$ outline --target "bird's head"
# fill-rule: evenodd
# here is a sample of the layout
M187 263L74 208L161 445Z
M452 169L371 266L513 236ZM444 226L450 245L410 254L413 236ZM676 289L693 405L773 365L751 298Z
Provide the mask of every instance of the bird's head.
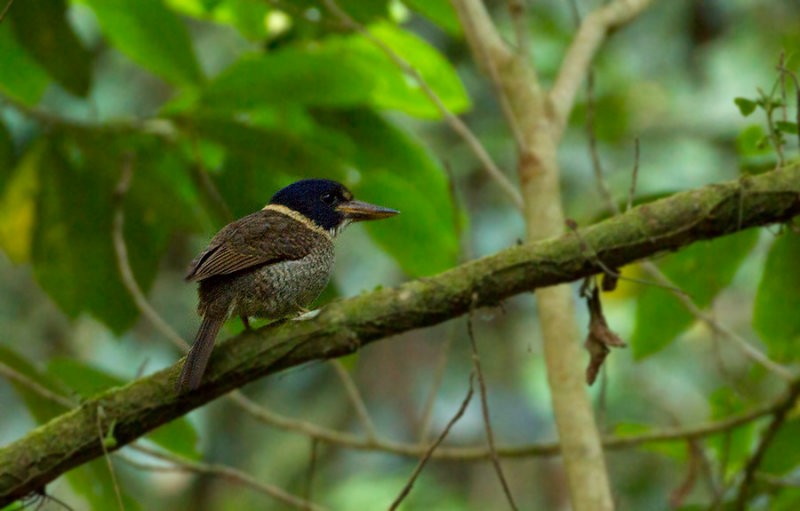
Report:
M283 206L301 214L323 229L335 235L351 222L380 219L396 215L399 211L361 201L355 200L352 193L343 185L335 181L324 179L306 179L294 183L281 189L272 198L269 204Z

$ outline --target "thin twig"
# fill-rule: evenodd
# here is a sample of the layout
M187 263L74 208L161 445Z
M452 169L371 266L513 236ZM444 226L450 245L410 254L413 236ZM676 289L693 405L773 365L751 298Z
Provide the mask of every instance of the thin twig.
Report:
M100 442L110 475L112 485L114 489L116 499L118 507L121 511L125 510L121 492L112 461L106 446L106 439L107 435L111 435L111 440L115 441L113 437L113 422L108 431L105 435L103 432L101 420L105 415L102 407L98 407L96 411L96 423L98 434L98 441Z
M596 111L595 92L595 85L594 72L590 69L587 74L586 91L587 104L585 125L587 133L589 150L592 163L592 167L595 175L595 183L602 198L609 208L617 214L621 213L620 212L605 179L601 160L598 153L597 140L595 128L595 115Z
M394 511L401 503L410 492L416 480L424 467L436 449L448 435L451 429L455 424L463 415L473 396L473 382L475 374L473 371L469 376L468 392L456 413L450 420L437 439L427 449L412 473L409 479L399 494L389 507L389 511Z
M131 184L133 173L133 159L132 155L127 155L123 163L119 181L115 190L115 207L112 225L112 240L115 250L117 266L124 286L130 295L138 309L157 330L180 350L184 352L188 351L189 345L165 322L154 308L149 303L145 295L138 284L132 270L124 237L124 201Z
M438 95L415 68L389 46L374 35L366 28L343 10L335 0L323 0L324 4L329 11L340 20L345 27L360 34L384 52L397 67L416 82L420 89L436 107L449 126L462 138L484 167L488 174L502 189L517 208L521 210L523 206L522 196L506 175L498 168L485 148L480 141L471 131L462 120L451 112Z
M431 420L437 395L442 383L451 347L453 343L455 330L452 322L449 327L449 334L444 342L441 346L430 389L421 413L420 428L418 439L420 443L426 442L430 431Z
M640 159L640 140L638 136L634 140L634 162L631 180L626 207L626 213L632 209L638 178Z
M792 409L800 397L800 382L795 381L790 386L785 396L779 406L777 406L773 412L773 417L768 427L763 433L756 449L745 465L743 478L740 484L737 499L735 505L735 509L743 511L746 509L755 475L756 471L763 460L765 454L770 444L774 439Z
M230 222L234 220L234 216L229 206L213 182L203 161L197 137L193 133L189 136L193 155L197 165L191 166L195 178L212 202L226 223Z
M475 338L473 330L472 309L467 313L467 330L470 341L472 352L472 358L475 371L477 375L479 385L482 413L484 421L485 431L493 465L508 502L512 510L518 510L505 477L503 473L498 454L495 446L493 430L492 429L489 411L487 394L484 377L482 371ZM476 301L474 296L472 302Z
M121 456L127 463L133 466L151 471L179 471L210 475L223 478L235 483L249 487L254 490L299 509L309 509L313 511L324 511L325 508L289 493L274 485L261 482L244 472L228 466L191 461L175 455L138 444L128 446L137 451L172 464L172 466L154 465L149 465Z
M66 397L56 393L48 389L42 385L0 361L0 374L9 380L16 382L34 392L40 396L50 401L58 404L68 409L75 407L76 403Z
M734 344L746 357L759 364L774 374L787 381L792 381L795 376L792 371L772 360L766 355L754 347L745 339L735 332L719 322L710 315L699 308L685 292L678 293L672 292L694 317L704 322L713 330L731 340ZM651 277L663 287L671 290L676 287L666 275L654 264L650 262L644 262L640 265Z
M368 412L364 401L353 379L350 374L339 359L332 359L331 363L343 385L349 400L354 408L368 439L374 441L378 438L377 431L373 422Z
M795 89L795 97L796 101L795 108L796 109L795 116L795 122L798 127L798 131L797 135L798 139L798 146L800 149L800 82L796 73L786 68L781 64L778 69L781 73L790 77L793 81Z
M11 7L14 2L14 0L8 0L8 1L4 8L2 12L0 12L0 22L1 24L4 20Z
M304 498L309 504L307 509L310 511L310 506L312 501L314 477L316 473L316 469L318 454L319 441L315 438L311 438L310 447L310 460L306 480L306 486Z
M572 110L578 88L590 69L594 57L610 31L631 21L651 4L654 0L615 0L590 13L582 22L562 62L555 82L549 94L553 110L553 139L560 140L569 115Z

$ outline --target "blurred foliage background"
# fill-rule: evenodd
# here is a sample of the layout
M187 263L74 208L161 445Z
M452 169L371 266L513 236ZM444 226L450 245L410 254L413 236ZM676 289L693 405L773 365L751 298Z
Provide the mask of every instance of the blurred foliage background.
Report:
M139 313L121 279L111 237L114 211L124 211L124 235L136 279L164 320L190 340L197 326L195 289L182 280L187 263L225 222L261 208L275 190L301 177L326 177L344 181L359 198L402 210L394 221L351 227L338 239L335 279L321 302L434 273L513 244L525 235L522 218L421 91L374 43L342 26L319 2L233 0L16 0L0 27L0 361L56 392L78 398L173 364L181 354ZM788 117L782 117L776 67L783 52L786 68L799 72L800 4L792 0L684 0L658 2L604 46L595 64L595 137L613 197L624 201L630 183L636 137L641 144L637 201L774 168L780 158L797 158L794 90L788 86ZM610 325L631 347L612 353L600 382L591 388L604 432L625 434L700 424L755 407L780 395L782 382L695 318L664 289L623 282L603 299ZM299 432L264 427L221 399L148 437L149 441L189 459L225 464L333 509L385 509L398 494L417 459L314 442ZM797 363L800 237L787 229L769 228L702 243L656 261L667 275L721 322L780 363ZM463 318L373 345L344 361L382 438L411 443L438 434L463 400L471 359ZM493 92L470 59L456 18L447 0L340 0L339 5L417 69L453 113L461 114L502 168L513 178L515 149ZM719 509L757 443L763 420L692 442L663 443L607 452L607 461L620 509ZM475 326L498 444L517 447L555 439L531 295L476 314ZM113 464L128 509L283 509L285 505L222 478L139 469L120 459ZM364 433L335 369L320 362L249 386L245 393L271 410L333 429ZM489 462L451 460L430 463L402 509L502 509L506 504ZM593 178L584 98L574 113L559 155L567 214L584 226L607 214ZM764 459L753 509L795 509L800 503L797 474L800 460L799 420L792 414ZM552 80L576 27L569 1L530 2L524 22L531 32L531 54L546 84ZM567 490L557 457L521 456L502 461L513 492L522 509L567 509ZM0 379L0 445L14 440L63 410L17 383ZM106 462L98 459L49 485L47 491L77 509L118 509ZM477 399L450 434L450 445L484 445L483 425ZM488 2L509 40L513 32L506 2ZM124 201L113 192L125 164L133 168L133 181ZM763 113L769 108L783 124L770 130ZM601 1L576 1L584 16ZM312 490L309 494L310 453L315 452ZM768 135L784 137L781 155ZM228 335L242 328L230 321Z

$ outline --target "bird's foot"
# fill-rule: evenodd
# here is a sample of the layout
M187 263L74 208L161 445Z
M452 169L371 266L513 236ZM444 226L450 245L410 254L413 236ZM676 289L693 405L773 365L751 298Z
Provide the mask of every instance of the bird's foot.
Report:
M309 320L314 318L319 315L320 310L318 309L313 310L309 310L305 308L301 308L298 315L291 319L295 321L300 321Z
M240 318L244 327L245 330L248 331L252 330L251 325L250 325L248 316L242 315Z

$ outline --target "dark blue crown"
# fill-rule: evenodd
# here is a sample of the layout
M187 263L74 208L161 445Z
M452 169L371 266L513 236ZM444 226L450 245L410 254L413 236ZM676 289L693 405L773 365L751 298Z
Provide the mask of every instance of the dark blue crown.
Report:
M328 230L333 229L340 225L345 219L345 215L336 209L337 205L352 199L352 194L341 184L335 181L324 179L306 179L294 183L279 190L272 198L270 203L284 206L303 215L324 229Z

